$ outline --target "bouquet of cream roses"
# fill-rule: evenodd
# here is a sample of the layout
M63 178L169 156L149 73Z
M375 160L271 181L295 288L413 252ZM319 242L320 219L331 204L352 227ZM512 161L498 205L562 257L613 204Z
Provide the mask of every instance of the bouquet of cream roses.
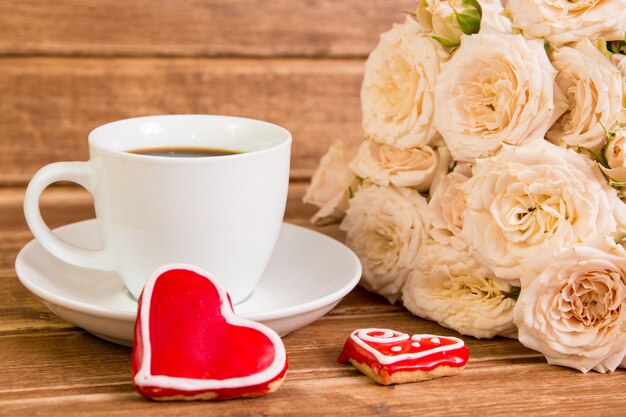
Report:
M622 245L626 230L626 144L626 42L626 0L581 0L576 2L539 0L418 0L416 12L384 34L367 60L361 92L364 139L358 147L336 142L322 159L303 200L320 207L312 222L319 224L339 222L348 243L364 264L361 285L394 303L400 300L412 313L473 337L488 338L498 335L518 338L523 344L542 353L550 363L605 373L626 365L626 251Z

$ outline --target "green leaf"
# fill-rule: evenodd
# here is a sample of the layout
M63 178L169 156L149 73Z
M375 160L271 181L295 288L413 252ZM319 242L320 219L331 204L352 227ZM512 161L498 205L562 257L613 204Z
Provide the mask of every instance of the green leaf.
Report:
M607 43L607 49L612 53L618 53L620 49L619 41L610 41L608 42Z
M472 5L477 11L480 17L481 16L482 18L482 8L480 4L477 0L468 0L468 4ZM626 40L626 37L625 38Z
M431 37L445 47L453 48L458 46L461 44L460 43L452 41L442 37L432 34L434 35L430 35Z
M474 34L479 32L481 19L480 13L476 10L466 10L460 13L455 12L459 26L465 35L469 35Z
M609 52L613 54L622 54L626 53L626 42L622 40L616 40L612 41L608 41L606 42L606 46Z
M521 287L511 286L510 290L508 291L501 290L499 291L504 297L513 299L513 300L517 301L521 291Z

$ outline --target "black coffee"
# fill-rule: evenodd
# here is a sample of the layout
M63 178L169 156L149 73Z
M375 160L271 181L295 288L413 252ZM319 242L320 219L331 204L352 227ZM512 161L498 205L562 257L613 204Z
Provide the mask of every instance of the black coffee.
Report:
M233 155L241 153L236 151L222 149L189 147L162 147L160 148L154 148L138 149L127 151L130 153L149 156L174 157L187 158L210 157L218 156Z

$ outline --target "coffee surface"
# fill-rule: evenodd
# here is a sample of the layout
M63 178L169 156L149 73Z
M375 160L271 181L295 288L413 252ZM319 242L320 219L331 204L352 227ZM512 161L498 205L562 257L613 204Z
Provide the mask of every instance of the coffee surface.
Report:
M223 149L210 148L188 147L160 147L158 148L147 148L131 150L127 152L134 154L150 156L171 157L188 158L209 157L231 155L239 154L240 152Z

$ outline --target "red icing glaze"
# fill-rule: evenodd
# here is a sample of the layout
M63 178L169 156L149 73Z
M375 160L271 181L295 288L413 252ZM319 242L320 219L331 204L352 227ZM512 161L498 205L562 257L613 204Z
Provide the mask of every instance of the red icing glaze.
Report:
M177 265L174 269L165 269L151 278L145 286L151 288L149 303L146 298L146 288L139 300L138 316L135 326L135 341L132 356L132 373L136 388L142 394L152 398L162 398L178 396L193 397L209 393L217 394L215 399L262 395L270 390L270 384L283 378L287 370L287 360L281 340L270 328L235 317L227 292L220 288L206 275ZM242 382L233 382L233 378L248 378ZM145 334L149 334L149 340L145 340ZM144 362L149 357L149 364Z
M439 352L428 353L426 352L456 344L457 340L442 336L416 335L412 337L423 337L418 341L419 347L412 345L417 341L410 338L392 343L377 342L363 339L358 336L359 330L355 330L347 340L338 359L338 363L346 363L351 359L370 367L375 375L380 375L383 371L390 375L397 372L409 372L417 370L428 372L440 366L461 367L467 363L469 356L469 351L465 345L453 349ZM384 361L389 363L384 363L374 354L353 339L357 338L372 349L384 356ZM421 357L401 359L398 355L423 354ZM371 331L366 334L375 337L381 337L384 331ZM393 330L394 337L402 334ZM440 343L432 342L436 337ZM389 331L387 329L379 329Z

